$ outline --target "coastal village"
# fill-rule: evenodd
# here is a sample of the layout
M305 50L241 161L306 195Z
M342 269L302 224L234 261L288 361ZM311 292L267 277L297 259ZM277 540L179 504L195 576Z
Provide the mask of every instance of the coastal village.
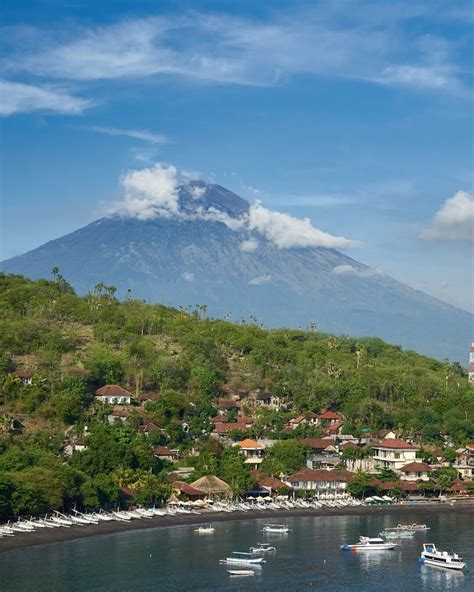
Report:
M254 392L247 396L214 400L216 414L208 418L208 437L220 448L234 448L242 458L253 484L249 489L239 491L238 495L244 499L258 500L279 497L317 499L339 499L371 493L369 503L395 502L405 499L467 499L474 494L474 442L455 448L447 435L440 434L442 443L438 446L424 444L417 434L400 434L390 429L383 429L374 434L365 429L358 437L346 432L344 416L329 409L321 413L309 412L293 416L290 402L269 394ZM192 481L195 470L192 462L199 454L199 438L190 438L185 447L167 445L149 446L150 455L163 462L167 482L171 483L170 500L186 502L215 498L230 499L236 492L223 480L211 475ZM119 384L106 384L95 391L96 408L104 413L108 424L118 423L130 426L145 439L169 441L166 431L157 424L149 410L149 403L159 397L158 393L148 392L134 394ZM265 474L261 466L277 442L296 442L305 450L304 463L293 472ZM253 427L262 410L283 411L289 419L283 428L281 440L256 437ZM87 451L88 432L87 425L82 433L70 429L64 440L63 453L67 457ZM12 434L21 434L24 428L20 417L3 416L5 430ZM33 375L23 370L13 372L14 379L27 387L33 385ZM184 415L179 425L184 435L188 434L193 412L192 406ZM364 488L351 490L350 486L362 472L370 478ZM121 494L125 506L133 506L133 488L122 487ZM435 473L448 466L452 476L442 485L436 480ZM447 448L452 451L448 461L446 453Z
M314 325L307 330L267 330L251 322L231 323L207 317L205 307L182 310L130 300L117 301L113 287L100 285L86 297L78 297L58 272L55 281L32 282L20 276L2 276L3 330L0 336L0 522L35 528L38 520L89 520L91 514L118 513L117 520L126 520L127 512L157 512L172 515L218 511L335 510L339 508L408 504L460 505L474 499L473 384L466 369L457 363L439 362L373 338L357 339L320 333Z

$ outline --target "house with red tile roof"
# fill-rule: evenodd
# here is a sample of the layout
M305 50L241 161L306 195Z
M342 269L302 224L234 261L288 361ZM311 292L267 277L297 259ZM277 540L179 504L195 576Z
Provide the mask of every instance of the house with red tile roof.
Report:
M203 499L206 497L206 493L192 486L185 482L181 481L174 481L172 484L173 487L179 495L183 496L190 500Z
M264 453L264 447L254 440L248 438L234 444L234 446L238 447L245 458L245 464L250 466L253 469L258 469L260 465L263 461Z
M427 463L415 461L407 464L400 469L401 475L401 480L412 481L416 481L420 480L425 481L429 481L430 475L433 470Z
M326 412L320 415L319 416L319 421L324 424L330 424L341 420L341 416L338 414L334 412L330 411L326 411Z
M272 495L283 489L292 490L292 487L275 477L267 477L258 481L259 488L266 490Z
M172 462L176 462L179 458L178 450L174 449L170 449L165 446L158 446L153 451L153 456L162 460L168 460Z
M119 385L113 384L108 384L96 390L95 395L96 400L112 405L117 404L117 405L130 404L133 397L131 393Z
M417 462L416 455L418 448L412 444L404 440L394 438L392 439L387 439L372 443L371 446L373 450L372 455L372 459L374 464L374 468L378 467L391 470L399 474L402 468L411 463Z

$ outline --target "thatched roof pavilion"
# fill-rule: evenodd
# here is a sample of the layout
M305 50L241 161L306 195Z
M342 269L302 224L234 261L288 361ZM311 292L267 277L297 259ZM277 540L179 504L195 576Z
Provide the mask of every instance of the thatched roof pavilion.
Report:
M210 496L225 494L231 494L231 488L227 483L216 476L212 475L206 475L195 481L190 486L206 493L209 497Z

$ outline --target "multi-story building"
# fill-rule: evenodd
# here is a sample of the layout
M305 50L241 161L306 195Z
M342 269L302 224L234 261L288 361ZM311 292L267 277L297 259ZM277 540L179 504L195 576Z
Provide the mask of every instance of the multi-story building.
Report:
M253 469L258 469L263 460L264 453L264 449L262 445L255 441L251 439L247 438L237 443L236 446L239 447L241 452L245 458L245 464L250 466Z
M400 474L402 468L411 463L416 462L416 457L417 447L403 440L394 438L380 441L373 444L373 451L372 458L374 465L384 469L389 469Z

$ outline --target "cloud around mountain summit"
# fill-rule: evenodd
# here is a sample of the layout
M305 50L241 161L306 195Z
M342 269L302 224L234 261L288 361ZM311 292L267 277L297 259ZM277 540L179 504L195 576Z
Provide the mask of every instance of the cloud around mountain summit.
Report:
M261 236L281 249L312 247L318 247L342 249L359 246L358 242L344 237L331 235L313 226L309 218L299 219L283 213L265 208L260 201L250 204L248 212L234 217L215 206L207 207L199 202L205 194L206 186L190 185L187 189L193 200L194 207L191 211L183 208L180 202L180 190L185 187L176 168L172 165L157 163L150 168L128 171L121 176L121 185L124 192L123 199L118 202L113 202L108 210L108 214L139 219L144 221L160 217L187 220L202 220L222 223L232 230L244 232L249 236L242 244L242 251L249 252L258 248L259 243L254 235Z

